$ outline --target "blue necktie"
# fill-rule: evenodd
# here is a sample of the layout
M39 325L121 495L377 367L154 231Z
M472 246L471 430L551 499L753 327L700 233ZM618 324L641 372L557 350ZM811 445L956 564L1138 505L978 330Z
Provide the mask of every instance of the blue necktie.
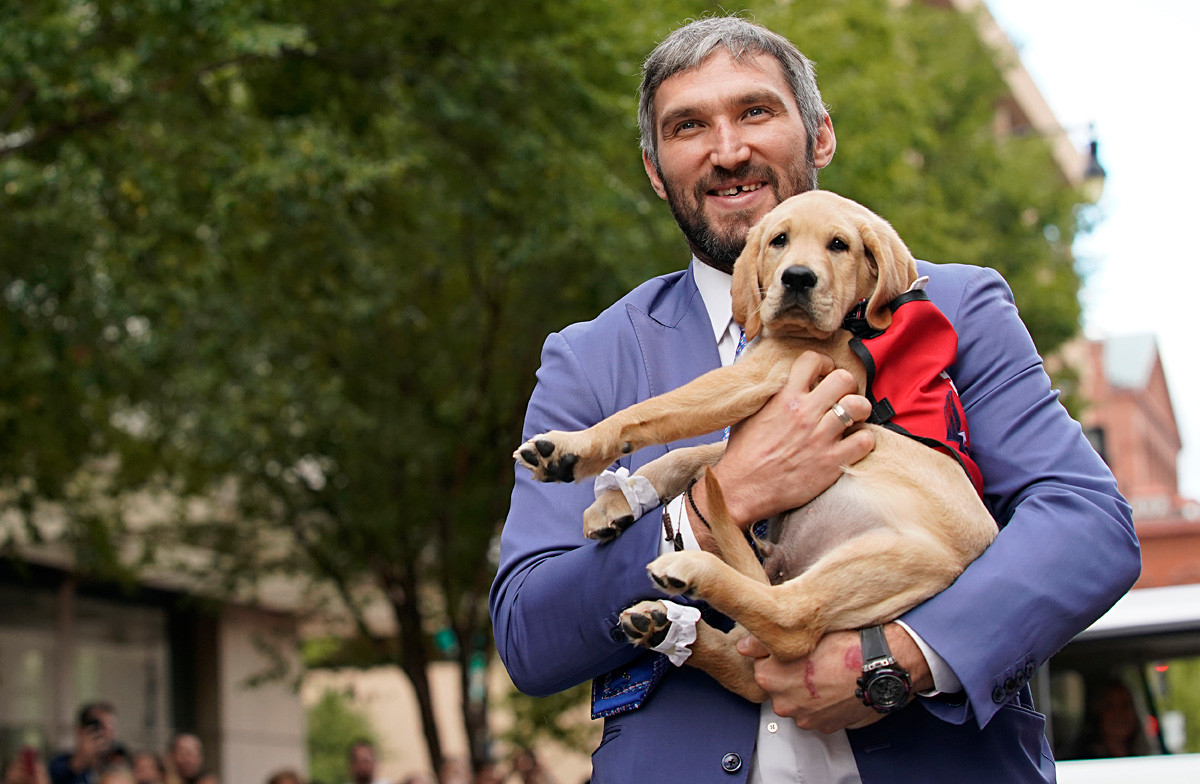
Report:
M746 345L746 338L744 330L739 326L739 340L735 352L735 362L742 352ZM726 425L724 432L724 440L728 440L730 433L730 427Z
M767 520L761 520L750 526L754 536L751 540L751 545L754 549L757 556L758 550L754 543L754 539L766 539L769 528ZM746 339L745 332L739 326L740 336L735 352L735 362L746 346ZM727 440L730 434L730 427L726 426L724 433L724 439ZM763 559L759 556L760 561Z

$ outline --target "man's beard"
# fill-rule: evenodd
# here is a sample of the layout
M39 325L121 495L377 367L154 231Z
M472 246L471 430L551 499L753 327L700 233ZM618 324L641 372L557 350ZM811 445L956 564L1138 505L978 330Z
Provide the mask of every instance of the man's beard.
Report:
M663 175L660 168L658 174L666 192L669 208L693 251L703 261L720 270L731 273L735 262L743 250L748 232L754 222L749 211L730 215L723 231L713 227L704 213L704 202L708 191L730 181L763 180L776 196L778 203L796 194L817 188L817 172L812 145L808 145L805 155L785 170L783 179L769 167L747 163L732 171L717 167L707 176L697 183L689 203L685 203L683 195Z

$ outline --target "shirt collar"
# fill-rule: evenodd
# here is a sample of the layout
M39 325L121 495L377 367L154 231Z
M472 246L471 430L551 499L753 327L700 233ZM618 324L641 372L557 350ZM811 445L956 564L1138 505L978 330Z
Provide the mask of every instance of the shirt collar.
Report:
M694 278L710 319L715 339L718 343L727 331L732 320L731 301L731 290L732 276L698 260L693 256L691 263Z

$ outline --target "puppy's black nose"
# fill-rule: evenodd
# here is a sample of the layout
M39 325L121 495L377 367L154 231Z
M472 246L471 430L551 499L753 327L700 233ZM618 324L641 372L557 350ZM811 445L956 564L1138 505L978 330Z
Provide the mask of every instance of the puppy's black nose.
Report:
M817 275L808 267L793 264L781 273L781 282L786 289L792 292L799 293L804 292L814 287L817 282Z

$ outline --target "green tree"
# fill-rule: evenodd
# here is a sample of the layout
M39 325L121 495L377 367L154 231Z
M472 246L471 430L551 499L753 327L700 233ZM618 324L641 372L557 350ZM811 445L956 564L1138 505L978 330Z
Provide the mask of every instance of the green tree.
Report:
M488 754L486 696L473 676L492 654L486 608L493 541L505 512L523 410L546 332L591 315L642 278L683 265L687 254L667 212L646 184L636 150L635 93L640 58L676 23L714 9L705 3L514 0L508 3L382 0L46 0L3 5L0 21L0 504L22 523L5 537L7 547L51 534L35 525L41 505L59 505L81 574L129 579L144 566L171 567L179 545L200 546L213 557L194 577L212 591L247 591L266 576L281 575L331 588L356 625L361 660L394 662L414 683L431 759L442 756L425 671L432 657L451 656L462 664L465 721L476 764ZM1075 197L1049 170L1043 145L999 143L990 126L1001 84L990 56L961 17L917 4L899 9L882 0L764 2L758 14L816 58L842 150L821 181L889 216L920 256L993 265L1007 275L1043 352L1075 332L1077 279L1069 259ZM155 526L130 521L126 499L153 493L170 513ZM395 632L383 636L366 622L370 605L386 608Z

